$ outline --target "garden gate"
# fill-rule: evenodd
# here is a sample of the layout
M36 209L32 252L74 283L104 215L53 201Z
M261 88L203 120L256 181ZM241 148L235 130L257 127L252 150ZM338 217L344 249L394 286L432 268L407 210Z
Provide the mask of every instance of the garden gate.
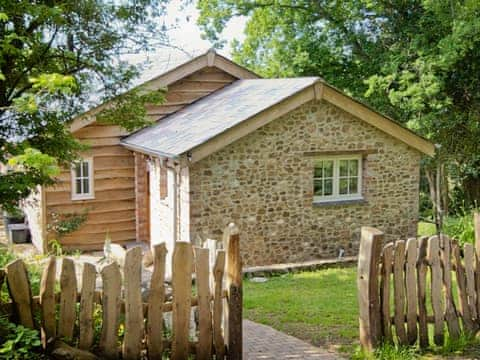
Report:
M360 339L362 347L370 351L383 342L396 342L401 345L413 345L418 341L419 346L423 348L429 346L429 329L433 331L433 340L436 345L443 345L444 339L445 323L450 339L457 339L462 331L466 333L475 334L480 328L480 215L475 213L476 244L465 243L462 249L457 242L445 235L409 239L405 241L401 240L384 245L384 235L378 229L362 227L358 266L357 282L360 313Z

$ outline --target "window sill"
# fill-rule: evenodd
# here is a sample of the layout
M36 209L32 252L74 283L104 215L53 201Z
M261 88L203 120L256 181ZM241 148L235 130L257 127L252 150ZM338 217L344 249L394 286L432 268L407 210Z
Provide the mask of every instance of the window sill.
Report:
M355 199L338 199L323 201L318 201L320 200L313 201L313 206L316 207L336 206L351 205L362 205L367 204L367 201L363 198L359 198Z
M95 196L93 195L88 195L90 196L76 197L72 197L71 200L74 201L79 201L90 200L94 200L95 198Z

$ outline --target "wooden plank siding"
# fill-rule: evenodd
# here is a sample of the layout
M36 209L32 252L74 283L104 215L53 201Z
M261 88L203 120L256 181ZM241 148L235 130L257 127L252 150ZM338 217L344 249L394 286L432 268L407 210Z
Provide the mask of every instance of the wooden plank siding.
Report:
M120 243L136 240L135 195L135 166L133 153L120 145L121 138L129 134L118 126L105 125L93 123L77 131L73 134L84 143L88 144L92 147L85 153L85 157L93 157L94 181L94 188L95 198L90 200L72 200L71 187L71 174L69 169L64 169L57 178L57 184L44 190L47 216L47 224L52 222L52 213L65 214L88 212L87 221L76 231L64 236L59 240L66 249L102 249L107 231L113 242ZM166 97L166 102L161 105L147 105L147 113L155 120L159 120L163 117L233 82L236 78L215 67L207 67L170 85ZM55 238L55 234L49 233L48 240Z
M169 86L165 103L161 105L153 105L147 106L148 113L154 120L158 120L203 97L233 82L236 78L215 67L205 68Z

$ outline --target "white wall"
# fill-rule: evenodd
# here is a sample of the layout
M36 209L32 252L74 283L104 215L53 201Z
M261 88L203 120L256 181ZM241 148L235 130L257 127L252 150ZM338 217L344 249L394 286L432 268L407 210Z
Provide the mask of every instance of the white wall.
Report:
M27 199L23 200L21 206L26 216L31 234L32 244L42 253L46 252L48 244L44 243L46 242L45 235L43 227L44 227L43 208L41 201L42 201L42 191L41 187L37 187L36 191L31 194Z
M162 242L166 243L167 250L166 269L166 278L170 277L171 273L172 258L175 240L175 175L175 171L171 168L167 168L168 194L164 199L160 199L160 160L155 160L150 162L150 228L151 246ZM179 191L179 197L180 205L179 210L180 228L179 235L180 241L190 241L189 230L189 214L188 169L184 168L181 172Z

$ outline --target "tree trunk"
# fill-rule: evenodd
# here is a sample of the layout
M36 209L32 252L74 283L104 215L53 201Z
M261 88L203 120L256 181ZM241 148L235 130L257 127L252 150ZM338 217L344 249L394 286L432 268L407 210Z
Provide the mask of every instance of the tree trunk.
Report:
M440 189L441 189L441 180L440 167L434 170L430 169L425 169L426 177L428 181L429 187L430 198L432 202L432 207L436 229L437 234L441 233L443 222L443 213L442 209Z

